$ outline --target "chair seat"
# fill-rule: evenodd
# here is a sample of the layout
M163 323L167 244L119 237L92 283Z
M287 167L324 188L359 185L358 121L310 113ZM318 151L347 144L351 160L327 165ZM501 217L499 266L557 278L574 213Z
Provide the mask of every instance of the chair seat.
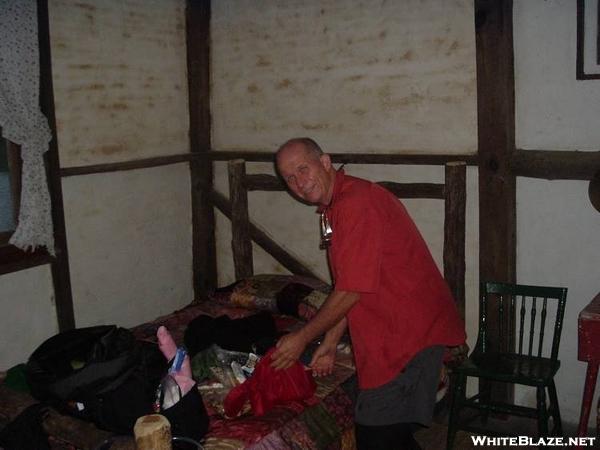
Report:
M495 353L474 353L459 366L453 369L455 372L463 374L467 376L482 377L492 380L523 384L534 386L544 386L549 384L560 367L560 360L553 361L547 358L526 356L517 354Z

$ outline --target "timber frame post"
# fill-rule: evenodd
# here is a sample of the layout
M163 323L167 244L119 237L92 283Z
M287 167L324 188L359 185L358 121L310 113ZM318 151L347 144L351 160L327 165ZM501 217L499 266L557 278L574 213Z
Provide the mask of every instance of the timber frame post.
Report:
M190 153L195 154L208 154L211 150L210 84L210 30L211 0L186 0L186 34L190 130ZM193 269L194 299L204 299L208 292L217 286L216 240L215 235L215 220L214 209L210 200L213 183L213 165L211 160L202 158L192 158L190 162L191 181Z
M466 162L450 162L445 165L444 202L444 236L443 257L444 277L450 288L462 319L465 320L465 273L466 267L465 256L466 234Z
M40 57L40 107L48 121L53 137L49 144L49 149L45 156L52 210L52 216L56 256L50 260L56 307L56 311L59 331L66 331L76 327L71 285L66 232L62 192L62 183L59 175L60 165L59 161L52 72L49 21L48 0L37 0L39 53Z
M229 187L231 206L231 219L232 245L235 273L235 279L239 280L253 275L253 254L251 237L250 236L248 202L248 192L245 185L246 169L245 161L238 159L229 161L228 165Z
M479 180L479 245L480 281L496 281L514 283L516 279L516 177L511 168L511 162L515 149L515 110L512 0L475 0L475 9L478 131ZM499 400L511 402L514 397L514 391L509 385L494 387L493 395ZM497 342L498 329L490 329L491 342ZM498 311L490 311L491 316L496 316ZM491 317L490 323L498 322Z

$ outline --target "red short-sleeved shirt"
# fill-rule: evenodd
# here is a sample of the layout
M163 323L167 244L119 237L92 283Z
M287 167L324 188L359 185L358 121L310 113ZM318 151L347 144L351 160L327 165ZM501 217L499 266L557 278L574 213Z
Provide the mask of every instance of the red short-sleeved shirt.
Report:
M360 388L364 389L378 387L393 379L419 350L434 345L460 345L466 340L464 325L459 315L450 291L442 277L420 233L400 201L385 189L371 182L346 175L341 169L336 176L332 201L325 211L333 230L329 258L336 291L360 292L360 298L347 315L353 346Z

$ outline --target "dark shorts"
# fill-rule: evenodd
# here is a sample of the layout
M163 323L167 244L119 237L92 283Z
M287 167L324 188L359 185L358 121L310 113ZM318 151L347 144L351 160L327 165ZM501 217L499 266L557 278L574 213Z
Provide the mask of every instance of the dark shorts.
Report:
M371 426L389 425L399 423L417 423L428 427L432 420L444 351L444 346L432 346L420 351L393 380L377 388L360 390L355 404L355 422L362 425Z

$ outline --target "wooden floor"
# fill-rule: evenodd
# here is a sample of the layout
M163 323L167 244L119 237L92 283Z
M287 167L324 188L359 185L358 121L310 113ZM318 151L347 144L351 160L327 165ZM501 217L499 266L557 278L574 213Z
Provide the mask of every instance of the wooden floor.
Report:
M446 448L447 426L435 423L431 427L422 429L415 433L415 437L423 450L445 450ZM454 449L459 450L465 450L475 448L470 437L470 434L463 432L458 432L455 440Z

